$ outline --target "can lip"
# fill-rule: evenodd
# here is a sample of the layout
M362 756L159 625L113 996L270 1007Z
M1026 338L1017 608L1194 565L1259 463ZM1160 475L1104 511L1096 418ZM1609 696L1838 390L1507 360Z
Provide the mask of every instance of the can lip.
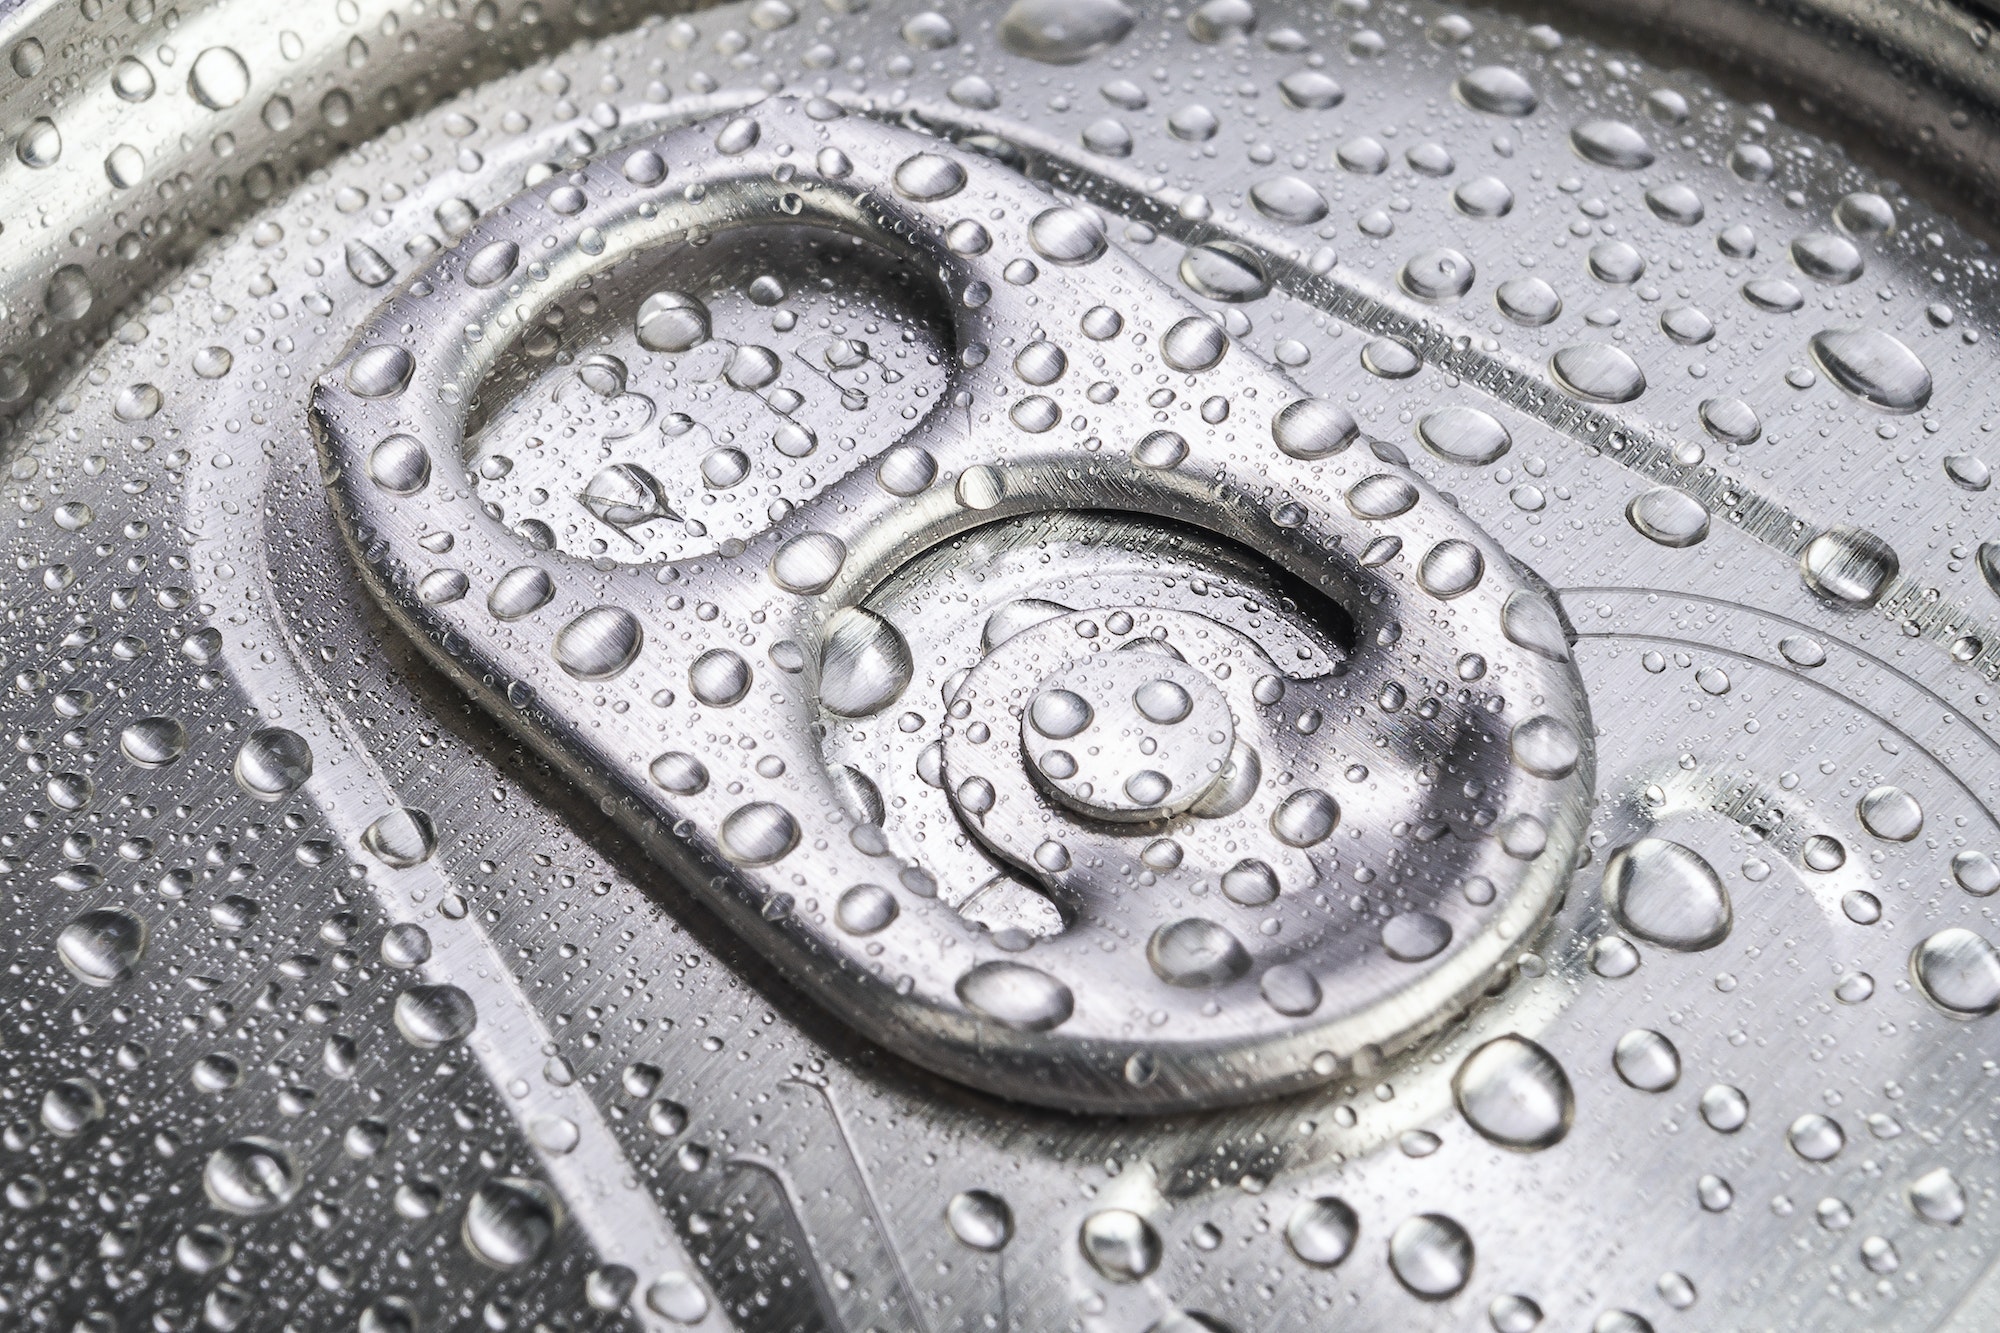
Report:
M391 297L314 389L311 413L342 527L376 593L432 657L595 788L617 793L621 820L642 833L694 823L694 845L732 869L705 884L728 920L847 1019L918 1063L1007 1096L1073 1109L1159 1112L1245 1100L1324 1081L1437 1028L1486 990L1560 897L1581 836L1591 777L1582 689L1563 642L1516 629L1509 597L1546 597L1538 582L1409 472L1378 460L1344 504L1354 420L1248 361L1223 334L1107 247L1101 223L977 157L848 114L835 103L779 98L658 136L490 213ZM1498 725L1471 697L1396 722L1401 737L1377 766L1462 762L1480 771L1488 803L1477 825L1418 796L1401 826L1437 825L1429 855L1446 875L1496 887L1481 904L1438 884L1435 904L1391 921L1383 944L1345 939L1287 896L1268 908L1298 942L1253 952L1203 911L1130 928L1151 939L1143 955L1099 924L1136 910L1088 866L1133 852L1128 835L1083 856L1123 814L1065 815L1021 847L994 836L1002 816L1042 824L1050 807L1016 757L993 769L1003 812L953 808L1001 858L1071 903L1066 928L1034 949L975 931L941 972L927 940L964 935L940 898L890 892L853 910L882 924L855 934L778 907L785 875L856 887L933 871L891 831L807 829L792 810L839 808L813 744L814 698L852 670L828 634L895 570L978 526L1079 503L1219 532L1332 594L1357 622L1357 682L1399 621L1426 616L1430 634L1399 649L1419 680L1500 671L1567 740L1566 762L1541 772L1476 757L1465 738ZM553 552L530 553L483 514L457 472L464 418L510 341L564 292L636 254L751 225L853 230L938 273L960 349L950 396L901 443L932 455L941 480L920 494L885 489L870 458L731 555L693 556L638 577ZM1120 292L1125 341L1201 391L1269 415L1277 456L1234 478L1238 450L1202 436L1181 459L1105 464L1098 437L1152 439L1145 406L1085 401L1067 362L1087 354L1099 292ZM710 779L696 792L663 792L637 736L579 728L593 694L638 698L686 684L694 702L763 728L790 778L774 785L701 742L698 718L668 744L697 754ZM716 649L688 666L651 589L659 583L773 629L804 670L767 699L736 649ZM1326 873L1315 852L1339 815L1332 798L1302 786L1272 809L1234 816L1301 889ZM447 564L452 571L542 568L551 592L503 628L482 613L488 593L432 603L421 591ZM669 352L706 333L688 321L698 302L652 296L639 311L638 338ZM990 256L952 250L963 194L1006 222ZM1134 1037L1123 1014L1130 1006L1206 1009L1201 1029ZM557 239L526 273L501 273L497 255L519 256L554 213ZM1316 1001L1277 1000L1255 974L1281 962ZM418 545L426 530L456 534L443 565ZM1320 743L1272 730L1258 745L1302 752ZM1093 433L1070 442L1050 428L1069 415ZM874 715L905 687L893 691L842 710ZM1162 809L1149 822L1163 834L1185 817ZM970 778L948 743L948 782ZM433 338L431 330L483 329L480 338ZM992 727L1009 736L1020 727L1008 706ZM1009 364L973 353L1021 345ZM1308 796L1335 813L1316 821ZM1244 694L1239 725L1258 709Z

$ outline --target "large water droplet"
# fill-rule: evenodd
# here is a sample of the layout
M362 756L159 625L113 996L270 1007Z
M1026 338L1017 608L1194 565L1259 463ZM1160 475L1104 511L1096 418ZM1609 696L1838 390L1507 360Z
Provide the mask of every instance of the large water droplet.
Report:
M1570 139L1575 151L1589 162L1621 170L1639 170L1651 165L1654 160L1654 152L1642 133L1630 124L1615 119L1601 118L1584 121L1572 129Z
M1871 405L1893 413L1912 413L1920 410L1930 402L1934 382L1928 369L1912 350L1893 336L1876 330L1852 326L1827 330L1814 335L1809 344L1814 361L1843 389Z
M308 780L313 772L313 756L310 746L303 737L287 729L274 727L256 730L244 743L234 762L233 773L238 785L248 794L262 801L279 801Z
M1864 260L1858 247L1845 237L1832 233L1820 232L1798 236L1791 244L1790 251L1793 261L1802 272L1817 280L1832 284L1845 284L1855 281L1864 271Z
M1270 292L1271 283L1260 259L1248 247L1229 241L1213 241L1189 247L1178 268L1181 279L1191 290L1208 299L1228 303L1243 303L1259 299Z
M1552 780L1563 778L1574 772L1582 757L1582 741L1575 728L1561 718L1541 714L1518 724L1511 733L1510 750L1514 761L1527 771L1539 777Z
M1419 563L1418 582L1425 591L1438 598L1449 599L1462 595L1477 586L1483 577L1484 559L1478 548L1470 542L1457 539L1447 539L1432 546Z
M1082 209L1066 206L1043 210L1029 224L1029 242L1037 254L1055 264L1067 267L1090 263L1100 257L1108 247L1103 227L1096 217Z
M825 708L843 717L871 716L893 703L907 686L915 671L909 645L890 621L865 608L851 607L836 613L828 623L821 655L820 696Z
M1948 1168L1938 1167L1917 1178L1909 1187L1908 1194L1911 1207L1920 1218L1937 1225L1950 1226L1959 1224L1967 1213L1967 1197L1962 1186Z
M1053 65L1069 65L1083 61L1122 40L1131 30L1138 15L1122 0L1015 0L999 22L998 34L1003 45L1013 53Z
M724 853L736 864L754 867L772 864L789 854L798 844L800 831L796 820L788 810L774 802L751 802L737 808L724 818L721 828L721 842Z
M1408 259L1399 273L1400 284L1409 294L1425 302L1440 303L1455 300L1468 292L1476 276L1473 262L1460 251L1445 247L1424 250Z
M1504 66L1490 65L1476 68L1459 77L1453 84L1453 92L1467 106L1486 113L1519 118L1532 113L1538 105L1537 95L1527 80L1515 70Z
M1679 1053L1671 1041L1658 1031L1636 1028L1621 1037L1614 1048L1613 1067L1621 1079L1631 1087L1645 1092L1658 1093L1669 1090L1678 1082L1681 1066Z
M1315 787L1292 791L1275 809L1271 818L1272 831L1281 842L1293 847L1303 848L1316 845L1332 833L1340 818L1340 809L1336 799Z
M1963 927L1949 927L1925 938L1912 953L1911 971L1926 997L1946 1013L1963 1019L1988 1015L2000 1009L2000 955L1983 936Z
M1281 452L1291 457L1309 461L1320 459L1346 448L1358 433L1358 426L1351 414L1343 408L1322 399L1309 398L1294 401L1283 408L1273 417L1272 430L1274 441Z
M1819 533L1807 544L1800 558L1801 572L1809 588L1824 597L1856 607L1870 607L1878 601L1899 571L1899 560L1893 549L1873 534L1853 527L1837 526Z
M477 1022L476 1006L467 992L448 984L421 984L411 986L399 993L393 1005L393 1020L400 1034L412 1045L426 1049L435 1048L461 1041L472 1032Z
M1198 316L1189 316L1177 322L1161 337L1161 359L1171 368L1189 373L1205 372L1221 361L1229 346L1229 341L1223 330L1211 320Z
M1094 1212L1086 1218L1080 1230L1079 1241L1083 1253L1094 1269L1109 1280L1122 1283L1137 1282L1150 1275L1158 1267L1164 1248L1157 1233L1146 1219L1129 1210L1114 1208Z
M195 59L190 68L188 83L190 93L204 106L212 110L222 110L239 104L249 92L250 71L242 57L234 49L224 46L205 48Z
M1284 175L1257 182L1250 191L1251 202L1258 212L1275 221L1291 225L1310 225L1326 217L1330 208L1327 201L1317 188L1296 176Z
M187 752L189 740L185 727L174 718L163 716L148 716L136 720L122 729L119 738L120 750L131 762L145 768L160 768L174 763Z
M1480 1135L1504 1146L1521 1150L1540 1150L1554 1145L1567 1134L1574 1112L1574 1094L1562 1065L1539 1044L1511 1033L1483 1044L1462 1062L1452 1084L1460 1112Z
M1836 1157L1845 1145L1845 1133L1837 1122L1822 1114L1809 1113L1796 1118L1787 1130L1787 1141L1798 1155L1808 1161L1823 1162Z
M517 1177L505 1177L481 1184L468 1203L461 1233L466 1248L476 1259L501 1270L521 1267L539 1258L551 1242L562 1215L554 1193L541 1183Z
M370 478L380 488L392 494L407 495L416 493L426 486L431 476L431 463L429 455L420 442L406 434L394 434L381 441L370 453L367 467Z
M302 1181L299 1172L288 1151L281 1145L264 1137L246 1137L230 1142L210 1155L203 1172L203 1188L212 1205L225 1211L248 1217L281 1210L296 1194Z
M1445 460L1470 466L1482 466L1495 461L1509 451L1512 442L1510 434L1502 423L1490 414L1475 408L1452 406L1432 412L1419 419L1416 434L1427 450Z
M101 908L83 912L62 929L56 940L56 951L64 966L83 983L95 987L108 987L128 978L144 953L149 935L145 923L124 908Z
M1223 926L1202 918L1187 918L1157 928L1148 942L1147 955L1155 974L1171 985L1188 988L1210 988L1231 982L1247 972L1251 959L1241 943Z
M670 353L684 352L707 341L711 335L711 316L707 306L695 297L676 291L661 291L648 296L641 304L635 316L635 336L641 345L652 351Z
M949 197L959 192L966 183L966 173L956 160L939 154L919 153L904 160L896 167L892 178L897 192L910 199L927 202Z
M1285 1235L1288 1246L1299 1259L1316 1267L1329 1268L1337 1266L1352 1252L1359 1230L1359 1219L1354 1210L1337 1196L1322 1196L1302 1200L1293 1209L1285 1225Z
M1441 1214L1430 1213L1409 1217L1394 1230L1389 1243L1389 1261L1392 1272L1405 1288L1423 1300L1443 1300L1462 1290L1470 1278L1474 1262L1474 1248L1470 1236L1458 1222Z
M424 810L400 807L372 821L361 837L364 847L386 865L396 868L409 868L427 861L435 853L437 842L435 828L429 815Z
M345 385L357 396L369 399L381 399L399 395L407 386L415 370L415 359L407 349L393 345L374 345L360 352L349 365Z
M1862 797L1858 805L1858 815L1864 827L1877 837L1892 841L1905 842L1913 840L1922 830L1924 819L1922 808L1914 796L1900 788L1886 785L1873 788Z
M960 977L955 987L956 995L967 1007L1005 1026L1027 1031L1048 1031L1067 1021L1074 1011L1074 998L1068 986L1036 968L1007 961L989 961L976 965Z
M1626 507L1626 517L1636 531L1661 545L1678 548L1694 545L1706 537L1709 530L1709 515L1701 504L1683 491L1670 487L1655 487L1633 498Z
M519 257L519 245L512 241L500 240L489 243L477 250L467 262L464 271L465 282L476 288L491 287L507 279L515 270Z
M1648 836L1611 854L1603 874L1603 893L1608 907L1621 924L1638 937L1676 950L1697 951L1713 947L1726 937L1734 920L1728 894L1716 872L1700 854L1680 844Z
M1588 343L1568 346L1555 353L1550 362L1551 371L1560 386L1573 395L1589 401L1616 404L1630 402L1642 395L1646 388L1645 376L1631 356L1621 349L1605 343Z
M552 599L555 591L553 581L546 571L536 566L519 566L502 575L488 595L488 610L495 618L504 621L518 620L538 610Z
M973 1249L992 1252L1004 1249L1013 1234L1013 1216L1007 1203L997 1195L984 1190L969 1190L957 1194L948 1202L945 1213L947 1223L956 1239Z
M584 681L603 681L617 676L631 665L643 647L643 631L636 617L620 607L597 607L582 613L558 631L551 654L568 675Z

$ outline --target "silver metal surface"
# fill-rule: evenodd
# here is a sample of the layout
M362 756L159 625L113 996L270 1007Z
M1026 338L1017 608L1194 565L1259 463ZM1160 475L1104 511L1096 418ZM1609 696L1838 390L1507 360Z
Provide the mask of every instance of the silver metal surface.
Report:
M1984 1328L1993 1305L1996 760L1991 256L1972 233L1867 167L1939 107L1977 133L1979 65L1939 46L1921 81L1839 45L1851 87L1922 90L1852 156L1705 81L1507 14L1386 5L740 6L674 19L588 6L154 6L9 8L0 230L10 507L5 883L8 965L0 1303L21 1327L994 1329ZM1872 17L1881 44L1917 53L1942 11ZM1675 17L1713 35L1752 11L1716 3Z

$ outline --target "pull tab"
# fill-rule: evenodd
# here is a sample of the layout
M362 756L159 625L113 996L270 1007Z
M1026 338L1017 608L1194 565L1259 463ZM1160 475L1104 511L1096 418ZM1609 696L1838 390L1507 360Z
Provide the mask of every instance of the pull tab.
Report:
M381 311L315 389L312 411L340 521L376 597L441 667L593 794L743 936L840 1017L921 1066L1006 1097L1079 1111L1158 1112L1247 1101L1341 1077L1443 1025L1499 980L1560 897L1579 852L1592 785L1591 725L1559 611L1545 587L1411 471L1364 448L1346 411L1300 392L1108 242L1100 218L977 156L813 102L771 99L744 116L672 132L527 193L481 221ZM672 274L677 250L727 235L803 225L858 236L936 281L956 355L945 391L900 441L868 441L857 464L748 540L645 566L539 548L482 506L463 460L466 435L523 386L518 357L557 307L621 290L605 276L629 260ZM706 305L667 283L622 314L629 358L672 360L714 336ZM579 502L614 531L684 520L650 473L617 472ZM711 442L650 401L617 424L691 469ZM760 388L788 372L778 357L735 350L724 373ZM624 362L578 368L622 392Z

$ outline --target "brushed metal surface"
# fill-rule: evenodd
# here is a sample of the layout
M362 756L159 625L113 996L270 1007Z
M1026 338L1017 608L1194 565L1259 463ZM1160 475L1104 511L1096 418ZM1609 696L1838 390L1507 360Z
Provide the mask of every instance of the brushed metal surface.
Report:
M549 7L159 8L141 4L6 10L5 282L10 529L5 875L9 959L2 1299L23 1327L164 1327L1323 1328L1643 1328L1981 1328L1992 1258L1991 943L1996 831L1993 687L1991 257L1970 233L1815 137L1682 74L1496 13L1416 6L1125 8L733 7L682 19ZM967 1089L871 1044L707 910L544 749L496 728L373 603L337 530L308 412L313 384L475 228L533 224L501 211L716 116L780 114L778 94L840 102L866 144L932 131L1102 214L1114 265L1148 301L1207 309L1239 354L1352 413L1363 436L1334 462L1414 475L1561 597L1596 737L1586 862L1496 994L1410 1051L1318 1090L1200 1114L1119 1118L1043 1111ZM776 350L819 455L785 453L767 408L711 374L668 373L624 344L642 289L563 282L552 350L482 392L468 457L479 499L584 570L637 586L674 541L757 540L862 474L938 403L961 342L925 271L794 227L675 260L721 338ZM1267 557L1064 512L995 525L881 583L876 605L949 642L987 581L1076 608L1190 610L1193 577L1280 596ZM644 462L677 519L610 523L600 470ZM219 109L189 91L201 54L230 45L248 85ZM918 774L883 767L884 831L925 791L929 821L960 818ZM648 706L604 690L563 715L615 738ZM1344 860L1326 910L1371 916L1388 894ZM110 82L126 55L147 62L155 94L127 104ZM115 188L106 161L121 142L145 156L138 184ZM356 102L348 128L313 113L335 77ZM1087 602L1036 591L1104 572L1116 586ZM152 219L199 243L118 246ZM1311 610L1257 632L1339 637ZM887 735L832 755L845 766L898 753ZM501 541L500 520L475 517L452 545ZM425 327L423 347L465 353L464 331ZM677 160L668 187L727 167Z

